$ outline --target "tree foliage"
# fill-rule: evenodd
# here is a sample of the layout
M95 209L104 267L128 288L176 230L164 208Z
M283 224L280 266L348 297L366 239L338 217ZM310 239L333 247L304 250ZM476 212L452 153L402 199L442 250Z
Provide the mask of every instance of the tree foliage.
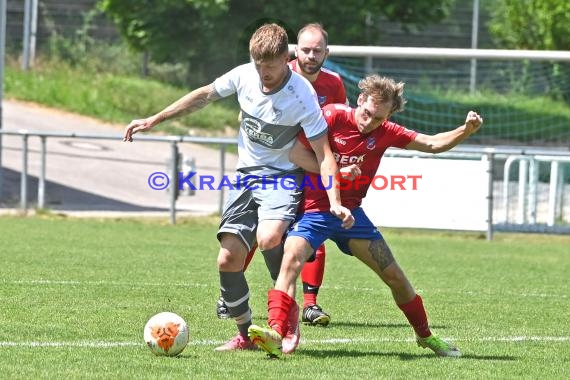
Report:
M492 19L489 25L489 29L500 44L508 48L538 50L570 50L570 2L566 0L495 0L491 11Z
M570 50L570 2L566 0L495 0L490 11L492 17L488 28L500 46L513 49L544 50ZM561 98L570 103L570 65L566 63L553 63L552 68L552 75L548 76L551 95L555 98Z
M277 1L255 0L100 0L99 5L116 22L122 35L134 50L150 52L152 59L158 62L187 62L191 74L190 83L196 85L212 79L228 69L248 59L248 43L252 32L265 22L276 22L285 27L292 43L296 42L296 31L307 22L320 22L327 29L331 41L335 44L372 45L382 33L382 25L378 21L381 16L420 28L431 23L436 23L446 18L455 0L330 0L326 2L315 0L285 0Z

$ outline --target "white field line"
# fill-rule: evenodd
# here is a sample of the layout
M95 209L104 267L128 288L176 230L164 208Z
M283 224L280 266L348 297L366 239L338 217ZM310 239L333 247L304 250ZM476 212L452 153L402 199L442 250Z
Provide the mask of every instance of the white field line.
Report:
M82 285L87 286L125 286L132 287L130 286L164 287L168 286L169 287L209 287L213 286L218 287L220 286L214 283L210 284L204 283L172 283L168 284L164 283L138 282L137 283L117 281L108 281L104 280L94 281L59 280L54 280L41 279L37 280L2 280L0 282L5 284L26 285L50 285L73 286L78 286Z
M144 342L116 342L100 341L36 342L20 342L0 341L0 348L11 347L44 348L106 348L129 347L139 347L144 346ZM487 337L464 339L457 339L449 338L450 341L481 342L494 342L507 343L530 342L554 342L563 343L570 342L570 336L514 336L510 337ZM301 339L301 344L314 344L341 345L352 344L375 343L412 343L415 339L382 338L372 339L332 338L328 339ZM225 343L225 341L205 340L191 340L189 344L196 346L216 346Z
M124 286L131 287L135 285L138 287L168 287L205 288L212 287L219 288L219 284L215 282L211 283L200 283L196 282L180 283L164 283L142 282L134 284L132 282L110 281L103 280L97 281L56 280L42 279L36 280L0 280L0 283L6 284L23 285L49 285L72 286ZM478 297L483 296L506 295L516 295L517 297L534 298L561 298L565 299L570 297L568 294L546 293L524 293L504 291L495 292L457 291L446 289L431 288L429 292L432 293L442 292L449 293L458 293ZM366 292L375 292L384 291L387 289L384 284L379 284L379 288L359 287L327 286L325 285L320 288L324 290L330 290ZM416 289L420 294L424 292L420 289Z

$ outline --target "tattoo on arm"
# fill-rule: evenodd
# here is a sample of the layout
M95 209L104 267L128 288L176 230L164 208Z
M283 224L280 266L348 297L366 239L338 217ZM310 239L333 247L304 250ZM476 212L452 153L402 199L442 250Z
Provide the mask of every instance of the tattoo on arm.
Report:
M212 85L211 84L210 89L207 95L208 101L210 102L218 100L222 98L215 89L214 85Z
M369 247L369 251L374 261L376 261L382 271L387 267L393 262L394 262L394 258L390 249L384 239L378 239L380 240L375 240L370 243Z
M221 98L221 97L216 91L213 85L209 85L207 89L208 91L203 94L196 97L189 102L191 103L187 105L183 112L185 114L191 113L196 111L204 107L210 103L217 100Z
M163 115L162 120L170 119L174 117L178 117L197 111L212 102L222 98L216 91L213 85L209 85L198 90L198 93L194 92L187 95L163 111Z
M208 87L208 91L205 96L197 99L196 100L187 111L188 112L193 112L200 109L204 107L208 104L221 98L222 97L218 94L213 85L212 85Z

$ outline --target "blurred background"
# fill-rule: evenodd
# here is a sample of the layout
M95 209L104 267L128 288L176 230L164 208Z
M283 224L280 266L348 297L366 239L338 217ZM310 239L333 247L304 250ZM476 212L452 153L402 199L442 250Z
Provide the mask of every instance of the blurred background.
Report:
M416 0L397 1L331 0L326 2L309 0L302 3L292 0L269 2L258 0L6 0L6 48L4 88L5 98L29 101L93 117L106 122L124 124L133 118L154 113L193 88L210 82L230 68L248 60L248 42L252 31L265 22L276 22L286 27L292 44L296 43L296 31L307 22L320 22L329 31L329 45L499 49L570 51L570 3L564 0ZM378 73L406 83L407 110L394 116L395 121L424 133L436 133L461 124L470 108L484 115L486 125L467 142L480 147L532 147L543 153L568 151L570 147L570 62L520 59L448 59L357 57L332 55L324 65L342 74L352 106L357 98L357 82L368 73ZM508 195L509 207L520 214L517 222L526 223L535 211L530 203L548 204L553 173L557 176L556 224L566 225L568 221L570 171L563 159L554 168L551 160L537 160L529 166L527 161L514 161L507 185L503 185L507 155L495 157L493 178L496 183L496 205ZM202 112L168 123L163 130L175 135L234 137L237 132L237 103L229 98Z

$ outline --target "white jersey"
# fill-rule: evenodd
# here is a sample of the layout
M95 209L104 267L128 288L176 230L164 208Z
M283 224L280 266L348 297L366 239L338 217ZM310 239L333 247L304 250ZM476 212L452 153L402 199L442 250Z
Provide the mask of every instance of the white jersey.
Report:
M220 96L225 97L237 93L238 101L240 105L242 116L238 139L238 161L237 168L260 175L276 174L282 171L294 170L298 167L289 161L288 154L294 143L298 133L303 129L309 141L327 133L327 125L317 101L316 92L308 81L300 75L289 70L285 81L283 85L270 93L266 93L262 91L259 75L253 63L248 63L237 67L213 81L215 89Z

